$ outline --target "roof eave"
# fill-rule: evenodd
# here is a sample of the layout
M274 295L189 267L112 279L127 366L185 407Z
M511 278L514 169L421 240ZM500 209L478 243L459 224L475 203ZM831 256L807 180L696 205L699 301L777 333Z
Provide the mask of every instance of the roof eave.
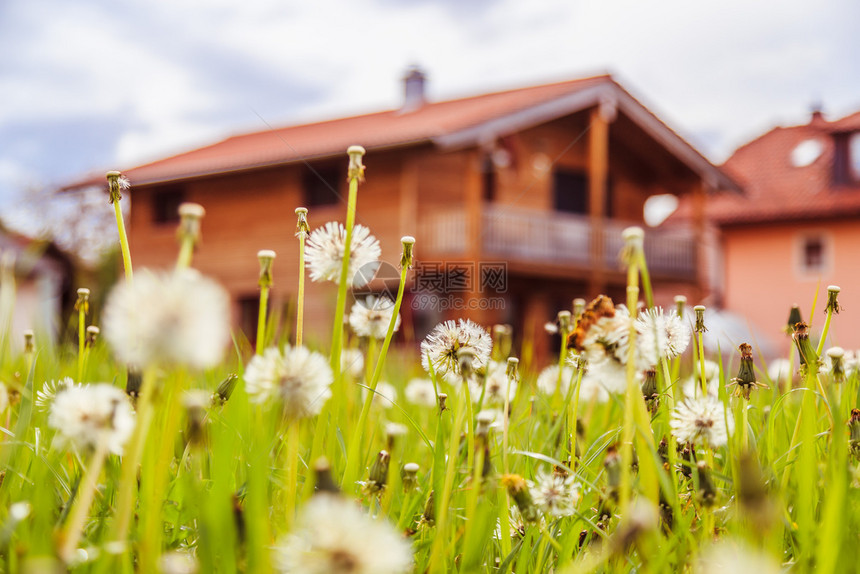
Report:
M645 107L610 78L601 83L575 92L459 131L432 138L433 142L442 149L459 149L473 146L572 114L607 101L615 104L629 118L701 178L705 183L709 191L730 191L743 195L742 187L733 179L712 163L690 144L669 128Z

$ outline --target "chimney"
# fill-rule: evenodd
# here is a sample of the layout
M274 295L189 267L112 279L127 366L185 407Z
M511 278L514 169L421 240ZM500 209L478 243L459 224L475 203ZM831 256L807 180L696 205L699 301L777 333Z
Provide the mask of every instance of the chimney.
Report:
M417 66L414 65L409 67L406 74L403 78L404 90L404 98L401 110L403 113L414 111L422 107L426 102L425 92L426 74Z
M822 110L822 106L821 102L815 101L811 106L811 115L810 124L815 125L825 122Z

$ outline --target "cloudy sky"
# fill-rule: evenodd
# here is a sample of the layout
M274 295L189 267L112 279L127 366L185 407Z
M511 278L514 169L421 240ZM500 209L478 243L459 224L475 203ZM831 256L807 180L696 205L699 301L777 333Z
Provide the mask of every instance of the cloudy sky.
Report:
M819 101L832 119L860 108L860 4L854 0L647 0L182 0L160 1L108 0L0 0L0 204L27 188L48 186L93 170L127 167L211 142L234 133L396 107L401 95L399 80L408 65L418 63L428 72L430 99L442 99L571 78L607 71L713 160L721 162L733 148L776 124L805 123L811 103Z

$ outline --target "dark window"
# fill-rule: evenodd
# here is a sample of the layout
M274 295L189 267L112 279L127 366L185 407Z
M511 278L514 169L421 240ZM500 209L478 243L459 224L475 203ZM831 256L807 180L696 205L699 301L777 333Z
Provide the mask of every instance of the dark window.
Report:
M556 170L553 175L553 197L555 210L564 212L582 214L588 214L589 210L588 193L588 179L585 173L566 170Z
M491 202L495 199L496 193L496 172L495 165L491 156L487 154L482 161L482 194L484 201Z
M305 202L308 207L330 205L339 203L341 184L345 177L344 171L337 166L315 165L306 167L303 174L303 186L305 197Z
M252 344L256 343L260 299L259 294L242 296L238 299L239 309L239 328L245 335Z
M823 238L819 236L814 236L805 238L803 245L803 267L805 271L809 272L822 271L825 265L825 247Z
M178 186L154 190L152 197L152 218L154 223L159 224L178 223L180 219L178 212L178 208L185 200L185 193L183 188Z

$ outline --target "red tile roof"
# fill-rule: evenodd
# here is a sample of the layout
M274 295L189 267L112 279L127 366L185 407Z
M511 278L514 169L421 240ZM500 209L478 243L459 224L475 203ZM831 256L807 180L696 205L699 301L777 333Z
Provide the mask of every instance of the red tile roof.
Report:
M724 169L744 186L745 196L721 194L709 198L706 211L709 219L720 225L730 225L843 217L860 215L860 185L836 185L833 181L835 148L833 134L860 130L860 112L829 123L818 115L805 125L790 127L777 127L737 149L724 165ZM821 154L808 165L795 165L792 161L792 153L799 144L811 139L821 144Z
M241 171L343 154L348 146L359 143L369 150L430 143L446 148L473 146L488 135L499 136L598 104L605 99L615 102L621 110L633 116L663 144L694 170L718 182L721 188L737 189L737 185L625 91L608 74L592 77L487 94L454 100L426 104L413 111L394 110L234 136L217 143L124 171L133 185L139 185ZM70 189L99 183L104 179L90 177L63 188Z

